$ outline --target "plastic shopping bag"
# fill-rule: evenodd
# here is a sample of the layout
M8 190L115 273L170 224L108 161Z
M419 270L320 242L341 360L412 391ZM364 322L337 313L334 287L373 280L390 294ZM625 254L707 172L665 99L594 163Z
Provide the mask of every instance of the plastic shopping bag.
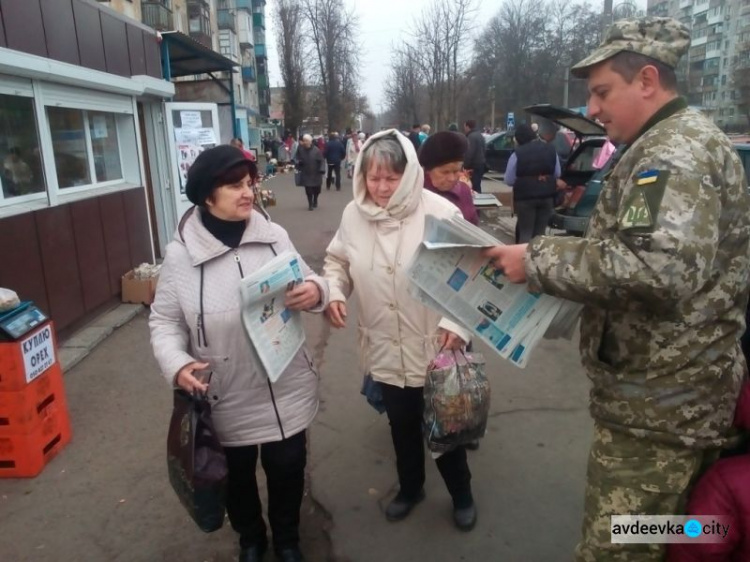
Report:
M224 450L216 436L211 419L211 408L209 402L203 396L193 396L182 390L174 390L174 406L167 439L167 461L170 482L180 501L201 530L205 532L212 532L221 528L225 516L226 494L228 470Z
M429 365L424 386L424 397L425 407L423 415L424 431L429 449L433 452L442 453L447 452L461 445L465 445L484 436L486 428L490 404L490 386L484 372L485 365L484 358L479 354L448 351L441 351Z

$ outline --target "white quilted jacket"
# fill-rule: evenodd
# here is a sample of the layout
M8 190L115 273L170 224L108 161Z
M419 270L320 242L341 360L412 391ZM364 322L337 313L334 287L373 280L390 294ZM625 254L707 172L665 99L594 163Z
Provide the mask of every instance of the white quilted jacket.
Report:
M276 383L270 386L241 324L239 283L241 278L240 269L247 275L274 257L274 252L295 251L286 231L254 211L237 250L230 249L208 232L196 211L185 221L181 235L177 233L173 242L168 245L150 317L151 341L155 356L167 381L172 385L178 371L193 360L208 362L213 373L208 392L212 406L214 425L224 446L241 446L281 440L292 436L307 428L316 414L318 406L318 377L308 351L303 347ZM315 282L320 289L322 301L313 311L320 313L328 304L328 284L303 262L303 272L307 280ZM204 270L203 311L206 341L197 333L200 310L201 264Z

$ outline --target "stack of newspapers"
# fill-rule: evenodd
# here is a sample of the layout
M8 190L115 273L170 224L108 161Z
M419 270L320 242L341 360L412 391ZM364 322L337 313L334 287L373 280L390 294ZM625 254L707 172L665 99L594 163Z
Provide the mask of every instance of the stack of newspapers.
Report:
M544 294L530 293L526 284L513 284L487 259L482 257L482 250L502 243L479 228L459 217L440 219L428 214L426 218L424 239L409 268L413 296L427 306L434 309L446 317L466 327L501 355L519 367L525 367L532 351L542 338L571 337L581 309L581 305Z

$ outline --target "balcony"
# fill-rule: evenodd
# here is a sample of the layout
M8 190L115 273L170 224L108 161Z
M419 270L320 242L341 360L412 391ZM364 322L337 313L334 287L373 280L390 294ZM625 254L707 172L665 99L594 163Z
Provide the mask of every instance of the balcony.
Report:
M142 22L146 25L156 30L162 31L173 29L172 12L170 8L171 0L152 0L142 2Z
M236 33L236 15L234 10L226 9L217 9L217 21L218 29L223 30L230 30Z
M259 44L259 43L255 45L255 54L256 58L267 58L266 44Z
M254 13L253 16L253 27L256 28L261 28L265 30L265 15L262 13Z
M241 70L242 74L242 79L246 82L256 82L256 75L255 68L251 66L243 66Z
M254 11L259 11L263 10L266 4L266 0L252 0L252 6Z
M241 10L245 9L243 10L251 11L252 9L252 4L251 0L235 0L236 9Z
M268 90L269 86L269 82L268 75L262 73L258 75L258 87L260 91L267 90Z

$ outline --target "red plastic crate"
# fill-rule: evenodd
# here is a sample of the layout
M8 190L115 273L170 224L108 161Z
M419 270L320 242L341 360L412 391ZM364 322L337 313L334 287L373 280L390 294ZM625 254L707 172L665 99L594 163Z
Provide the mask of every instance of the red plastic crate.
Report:
M32 433L25 435L12 435L0 437L0 478L34 477L40 473L43 469L71 440L71 430L67 412L57 412L44 419L40 425Z
M62 373L59 367L59 362L54 365L20 391L12 392L0 392L0 437L22 435L26 435L32 433L40 427L46 418L58 413L68 416Z

